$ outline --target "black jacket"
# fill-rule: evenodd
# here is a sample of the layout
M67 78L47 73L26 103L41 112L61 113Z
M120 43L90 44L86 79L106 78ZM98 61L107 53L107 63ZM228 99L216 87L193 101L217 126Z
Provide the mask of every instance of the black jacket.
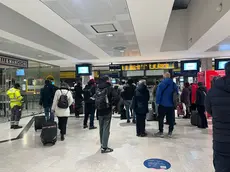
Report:
M184 88L182 91L181 98L181 102L185 104L186 105L190 105L190 92L189 88Z
M83 93L82 86L78 85L76 85L74 89L74 95L75 101L75 105L81 104L83 100L83 95L82 97Z
M110 115L112 112L112 106L116 106L119 101L120 97L119 99L119 96L116 91L112 86L110 83L106 82L102 83L101 82L98 86L99 89L106 89L104 88L108 89L108 98L110 106L109 108L105 109L98 110L98 115L101 116Z
M203 106L204 106L205 102L205 98L207 93L207 91L205 87L199 87L196 92L196 105Z
M149 90L148 90L146 85L142 84L140 84L137 88L135 92L135 93L132 104L133 104L133 108L137 115L146 115L148 112L148 102L150 97L149 92Z
M218 152L230 156L230 77L224 77L216 80L213 86L209 91L207 94L205 102L206 111L214 118L212 118L213 126L213 149Z
M54 96L57 89L56 88L56 87L51 84L48 84L44 86L45 87L41 89L40 94L40 100L39 104L45 108L51 108L51 107L53 103Z
M90 98L94 96L96 92L96 86L95 85L91 85L87 84L83 90L84 100L85 103L88 104L93 104L96 102L94 100L90 99Z
M135 92L136 88L135 86L131 84L132 85L128 84L125 86L124 85L124 90L121 94L121 95L124 101L125 100L132 100L133 97Z

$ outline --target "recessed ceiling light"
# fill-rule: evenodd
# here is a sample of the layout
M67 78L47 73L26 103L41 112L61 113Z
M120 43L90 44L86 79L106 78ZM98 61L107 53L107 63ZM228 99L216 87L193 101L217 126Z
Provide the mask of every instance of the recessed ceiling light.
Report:
M43 56L39 54L40 55L36 55L39 57L43 57Z
M114 35L110 33L105 36L109 37L113 37Z
M124 50L120 50L121 54L122 53L126 52Z
M114 50L123 51L127 48L126 47L120 46L116 47L114 47Z

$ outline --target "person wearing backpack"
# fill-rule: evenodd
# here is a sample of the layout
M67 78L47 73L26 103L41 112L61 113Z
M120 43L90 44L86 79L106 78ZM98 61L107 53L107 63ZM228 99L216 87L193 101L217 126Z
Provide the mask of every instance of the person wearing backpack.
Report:
M61 135L61 139L63 142L65 138L64 136L66 133L66 129L68 118L70 115L70 108L69 108L73 102L73 99L71 91L70 92L68 84L64 83L61 83L61 87L60 89L56 91L54 98L52 107L52 111L58 118L58 127L60 130Z
M90 116L90 125L89 129L94 129L98 128L94 126L95 109L95 100L92 99L92 98L95 94L96 90L96 86L95 81L94 79L90 79L88 83L83 90L84 99L85 105L85 114L84 118L83 127L84 129L89 127L88 126L87 124L89 116Z
M176 96L174 95L178 95L178 88L177 86L170 77L170 73L168 72L164 74L164 79L159 85L157 89L156 98L156 103L160 106L158 107L159 121L159 132L155 134L155 136L160 137L164 137L163 131L164 127L164 120L165 116L167 117L167 121L169 124L169 126L168 137L172 137L172 133L174 128L175 120L175 112L176 100Z
M113 151L114 150L108 147L108 143L110 132L110 127L112 115L112 106L114 106L118 103L119 99L119 97L109 81L109 77L107 76L103 76L100 80L99 84L94 97L95 101L95 106L98 112L99 122L100 133L101 153L109 153Z
M205 110L205 99L207 92L207 91L206 87L204 87L202 82L199 82L198 84L198 88L196 92L196 104L198 113L200 117L201 122L200 120L198 127L201 128L206 129L208 126L207 117L206 119Z

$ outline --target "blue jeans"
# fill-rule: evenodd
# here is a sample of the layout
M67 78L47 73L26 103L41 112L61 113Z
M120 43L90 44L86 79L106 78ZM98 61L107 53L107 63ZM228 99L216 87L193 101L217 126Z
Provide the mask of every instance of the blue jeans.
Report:
M127 120L130 120L131 116L130 118L130 112L131 104L132 100L124 100L125 110L126 108L126 114Z
M44 109L46 121L50 120L54 120L54 115L51 111L51 107L48 107L44 108Z

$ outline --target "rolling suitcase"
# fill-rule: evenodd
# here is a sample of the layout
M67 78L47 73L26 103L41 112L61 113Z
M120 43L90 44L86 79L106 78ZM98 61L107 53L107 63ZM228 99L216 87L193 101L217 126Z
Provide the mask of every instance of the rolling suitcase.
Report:
M41 135L40 138L41 136L41 141L43 144L44 145L48 143L50 143L54 145L56 143L57 139L57 123L54 121L49 121L45 123L44 122L42 129Z
M201 120L199 115L198 112L194 111L196 112L193 111L191 117L191 124L195 126L200 126Z
M40 130L41 130L43 125L46 121L45 116L35 116L34 119L34 127L35 131Z
M156 119L156 117L154 116L156 116L153 111L154 110L149 110L149 111L146 116L146 120L149 121L155 121Z

